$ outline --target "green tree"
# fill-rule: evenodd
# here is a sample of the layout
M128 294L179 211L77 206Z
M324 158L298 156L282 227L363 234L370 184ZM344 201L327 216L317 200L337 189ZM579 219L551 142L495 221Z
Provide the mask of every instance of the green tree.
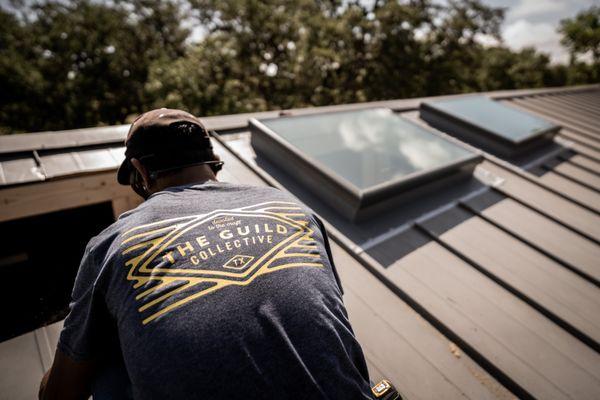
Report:
M579 13L574 17L561 20L559 31L563 36L561 42L569 51L573 60L579 55L590 53L594 64L600 64L600 7L596 6Z
M245 111L327 104L367 100L362 91L364 84L357 78L364 62L360 61L366 45L362 37L353 34L352 29L364 20L363 7L351 4L341 12L337 12L342 2L288 1L228 1L202 0L192 2L198 10L202 21L209 29L207 38L195 48L190 50L185 60L175 63L174 68L163 65L157 66L148 87L159 98L167 98L170 105L175 98L177 103L196 109L202 104L204 113L220 113L234 111ZM188 87L207 88L207 95L192 95L186 98L195 100L192 105L180 93L189 93Z
M8 22L0 27L4 65L0 70L0 82L12 84L9 95L0 98L2 110L0 125L9 126L4 131L61 129L121 123L127 115L145 110L151 101L144 89L151 63L157 60L178 58L184 54L184 41L188 34L182 27L178 8L165 2L146 0L105 4L84 0L47 1L33 6L25 15L26 20L20 20L4 11L0 15ZM137 10L135 14L129 13L130 9Z
M10 131L21 124L22 118L29 118L33 125L38 125L42 123L42 117L36 114L36 104L41 94L45 79L42 75L30 62L34 55L30 41L31 37L26 34L27 28L12 14L0 9L0 88L0 133Z
M481 37L498 37L505 10L484 5L481 0L413 0L402 2L395 0L198 0L133 0L102 2L95 0L43 0L25 8L27 1L12 0L21 7L0 11L0 131L9 132L72 128L124 122L128 116L153 107L166 106L186 109L198 115L212 115L456 93L582 83L598 80L598 7L561 23L564 41L574 56L569 66L551 65L548 56L531 49L513 51L502 45L487 48L481 44ZM203 29L203 39L194 43L188 41L190 31L183 27ZM575 60L575 55L591 52L595 64L589 65Z
M561 84L560 75L556 75L550 65L550 60L548 56L537 52L532 48L526 48L517 52L512 51L505 47L492 47L482 51L480 68L476 72L476 78L478 81L478 90L484 91L514 89L545 87L546 86L553 86Z
M428 44L417 37L418 30L429 30L436 10L429 1L425 1L418 4L403 4L393 1L377 2L371 15L366 15L371 19L372 43L367 54L369 61L365 76L365 89L368 99L376 100L383 99L421 96L427 92L426 76L424 72L428 70L428 64L425 58L428 50Z
M559 32L563 35L561 42L569 50L570 56L570 66L568 71L569 83L574 84L600 80L600 7L595 6L579 13L574 18L563 19L560 24ZM591 67L578 60L578 57L590 53L592 61Z
M415 1L403 4L392 0L381 0L368 7L363 2L320 1L196 0L191 3L199 12L201 22L209 28L205 40L189 51L185 58L170 65L155 64L147 88L156 99L165 99L167 105L184 107L202 114L210 114L345 103L462 91L479 89L471 69L476 66L482 50L476 39L479 34L497 35L503 11L486 7L476 0L451 1L445 8L430 0ZM423 39L416 34L419 30L426 33Z
M440 7L434 18L438 22L431 25L425 44L428 50L425 59L428 65L426 76L426 93L429 95L459 93L479 90L476 71L481 67L483 48L477 38L482 35L490 36L500 39L499 32L504 13L503 9L487 7L478 0L457 0L449 1L447 7Z

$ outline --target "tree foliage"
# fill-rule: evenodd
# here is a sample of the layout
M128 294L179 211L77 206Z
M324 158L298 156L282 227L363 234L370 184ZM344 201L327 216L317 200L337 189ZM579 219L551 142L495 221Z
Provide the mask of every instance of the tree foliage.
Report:
M451 0L443 4L432 0L378 0L369 5L357 0L132 0L109 2L86 0L45 0L32 6L0 10L0 132L36 131L121 123L131 115L153 107L164 106L186 109L198 115L212 115L464 92L571 84L597 80L598 58L598 8L562 22L564 43L574 55L592 51L594 66L575 62L568 66L551 65L548 56L529 49L515 52L502 45L488 47L481 45L481 36L498 38L504 10L486 6L479 0ZM191 40L191 28L202 26L201 40Z
M573 55L578 55L590 52L595 63L600 62L600 7L593 7L578 14L573 18L565 19L561 21L560 31L563 35L562 44L566 46Z
M569 51L571 55L572 75L577 80L576 74L590 74L590 80L598 81L600 78L600 7L597 6L578 13L574 18L562 19L559 30L563 36L561 42ZM590 55L592 59L592 67L586 71L585 65L577 61L577 57L586 54Z
M176 7L170 7L159 1L139 0L111 5L82 0L37 3L20 18L4 10L0 10L0 18L7 23L0 24L0 79L3 88L0 100L0 124L6 130L25 130L60 129L122 122L126 115L144 110L150 102L144 87L152 63L159 60L183 57L185 52L184 41L189 33L180 27L180 16ZM129 10L134 7L138 12L133 16Z

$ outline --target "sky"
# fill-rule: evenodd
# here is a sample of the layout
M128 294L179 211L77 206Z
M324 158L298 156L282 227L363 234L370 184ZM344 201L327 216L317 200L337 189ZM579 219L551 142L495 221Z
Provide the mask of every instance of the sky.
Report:
M561 19L569 18L581 11L595 5L600 6L600 0L482 0L486 5L507 8L504 23L502 27L502 36L506 45L516 50L527 46L531 46L550 55L552 61L556 63L568 63L568 53L560 44L560 35L557 31Z

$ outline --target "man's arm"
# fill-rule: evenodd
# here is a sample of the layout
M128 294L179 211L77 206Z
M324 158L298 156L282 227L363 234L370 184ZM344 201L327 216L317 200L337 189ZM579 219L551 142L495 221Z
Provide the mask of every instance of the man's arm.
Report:
M322 234L323 242L334 276L339 288L342 295L345 294L334 262L332 252L330 246L327 232L323 222L321 220L316 214L313 214L313 217L317 223Z
M74 285L69 306L70 311L63 324L63 328L58 341L53 363L50 369L44 376L40 385L39 399L89 399L94 370L94 361L99 353L97 335L102 324L99 320L103 315L102 302L98 302L95 287L95 282L98 275L98 264L95 260L91 251L93 244L92 239L88 244L83 255Z
M94 369L93 362L89 361L79 362L74 360L63 352L57 349L52 367L45 374L40 385L39 396L39 400L51 400L58 399L73 400L88 399L91 394L91 386Z

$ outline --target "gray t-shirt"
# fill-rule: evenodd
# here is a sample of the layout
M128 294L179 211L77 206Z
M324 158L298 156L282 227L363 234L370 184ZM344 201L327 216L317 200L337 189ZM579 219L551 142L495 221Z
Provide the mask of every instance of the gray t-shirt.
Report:
M147 399L240 398L351 399L370 398L369 379L364 356L350 325L342 299L342 291L331 256L324 228L315 215L291 196L277 189L216 182L174 187L155 194L135 209L124 214L112 225L88 243L73 290L71 308L57 347L76 360L95 359L100 366L96 384L109 397L116 397L127 385L134 398Z

